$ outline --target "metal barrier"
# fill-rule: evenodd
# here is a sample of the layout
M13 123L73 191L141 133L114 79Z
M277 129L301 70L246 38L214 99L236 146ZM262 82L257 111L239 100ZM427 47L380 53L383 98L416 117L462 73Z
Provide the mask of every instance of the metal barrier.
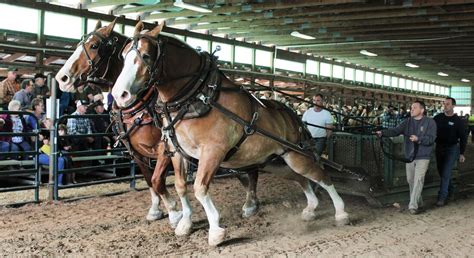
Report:
M38 126L39 122L33 113L21 111L0 111L0 114L27 116L31 116L36 122L35 128L32 128L32 132L17 133L0 131L0 136L14 136L33 137L34 139L32 149L31 151L14 151L0 152L0 178L4 179L17 179L22 176L34 176L34 180L32 184L15 186L5 186L0 188L0 192L10 192L34 189L34 202L39 202L39 190L41 182L39 167L39 128ZM19 155L25 156L32 159L17 159Z
M59 190L106 183L117 182L130 181L130 188L134 189L135 187L136 179L142 177L135 174L135 164L123 155L125 148L87 150L79 151L63 152L57 149L57 144L59 137L56 129L60 123L68 119L79 118L84 118L88 119L101 117L109 119L109 114L104 114L96 115L65 115L56 120L54 128L54 147L51 156L53 160L53 196L54 200L59 200ZM101 169L113 169L111 174L114 178L95 180L80 183L65 185L58 185L58 175L63 174L80 173L100 170ZM71 157L73 163L80 162L105 161L112 161L112 164L104 164L74 168L65 168L61 170L58 169L58 155L62 155L62 157ZM113 133L94 133L90 134L81 134L60 136L66 138L76 138L97 137L110 136L112 140L114 135ZM125 176L117 176L117 170L121 168L130 168L130 174Z
M341 174L335 173L331 175L337 185L338 190L345 193L365 197L371 204L379 206L409 200L409 187L406 178L406 168L405 163L387 158L383 153L377 138L374 136L343 133L332 133L328 146L328 159L346 167L350 170L365 176L365 180L361 181L348 174ZM431 160L425 178L423 196L436 196L439 189L439 177L436 166L436 159L433 151ZM462 182L468 177L473 177L473 171L468 169L460 169L456 166L453 172L453 181L458 187L459 192L471 190L473 189ZM404 143L403 136L393 138L390 142L384 144L385 151L399 157L404 157Z

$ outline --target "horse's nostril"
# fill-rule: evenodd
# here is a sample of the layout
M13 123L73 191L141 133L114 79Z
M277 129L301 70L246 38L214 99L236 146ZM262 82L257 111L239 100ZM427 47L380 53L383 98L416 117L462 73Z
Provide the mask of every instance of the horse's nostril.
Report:
M68 76L65 75L60 79L64 82L66 82L68 80Z
M122 99L124 99L128 98L129 94L127 91L124 91L122 95L121 96Z

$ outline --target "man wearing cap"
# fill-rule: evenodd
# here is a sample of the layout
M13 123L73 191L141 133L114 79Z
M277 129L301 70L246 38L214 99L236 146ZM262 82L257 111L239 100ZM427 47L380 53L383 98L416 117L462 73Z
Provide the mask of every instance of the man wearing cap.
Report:
M45 83L46 76L42 75L44 74L37 73L34 77L34 83L33 98L37 98L46 99L50 94L49 88L48 87Z
M7 108L8 104L13 98L14 94L20 90L20 86L18 82L16 81L17 73L18 69L15 67L10 67L7 74L7 78L0 83L0 104L3 108L4 110Z
M71 135L90 135L92 132L91 121L87 118L69 118L67 122L68 134ZM72 139L72 141L78 150L85 150L90 147L92 147L91 145L94 141L93 137L77 137ZM87 107L83 101L79 100L76 103L77 110L70 115L85 115Z
M25 110L31 108L32 94L34 85L32 80L31 79L27 79L22 81L21 85L22 89L20 91L16 92L13 98L13 100L18 100L21 104L21 110Z

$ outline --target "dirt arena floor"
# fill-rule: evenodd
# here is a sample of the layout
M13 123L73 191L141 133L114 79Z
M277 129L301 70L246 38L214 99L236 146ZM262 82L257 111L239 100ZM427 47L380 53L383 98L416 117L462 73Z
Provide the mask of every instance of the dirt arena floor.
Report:
M2 256L25 255L69 255L90 256L94 255L147 256L292 256L301 256L305 257L317 255L335 257L346 256L445 256L462 257L474 255L474 194L457 200L442 208L433 208L434 199L428 202L428 211L419 215L411 215L394 207L382 208L372 208L362 199L343 195L353 225L336 228L333 217L334 210L326 193L321 195L317 219L311 222L303 222L300 218L300 213L305 206L305 197L296 184L265 174L260 177L259 184L260 211L255 217L245 219L241 217L241 208L245 195L238 181L233 178L215 180L211 191L221 215L222 226L227 228L228 240L215 249L207 246L208 224L203 209L192 195L191 199L194 210L193 221L193 233L187 237L176 237L167 220L149 222L144 219L150 203L149 191L135 191L113 196L91 198L67 202L30 204L17 208L0 207L0 252Z

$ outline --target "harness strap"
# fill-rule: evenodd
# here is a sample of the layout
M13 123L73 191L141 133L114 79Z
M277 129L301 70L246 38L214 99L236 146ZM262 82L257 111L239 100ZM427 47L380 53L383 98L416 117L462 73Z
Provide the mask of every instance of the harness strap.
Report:
M224 161L228 161L239 149L240 147L247 138L249 136L255 133L255 126L259 116L256 106L253 100L250 98L251 105L252 119L250 123L245 126L244 127L244 132L241 137L237 144L232 148L229 150L224 159Z
M256 127L255 132L260 134L273 140L292 150L309 157L314 157L313 153L311 152L304 151L304 149L300 146L287 141L275 136L267 131L260 128ZM250 125L247 122L224 107L217 102L213 100L209 100L209 104L228 117L244 127Z
M166 127L162 127L162 138L164 142L165 140L165 152L164 154L168 156L173 156L174 154L175 153L169 151L167 145L168 138L172 140L171 141L176 151L184 158L188 161L190 162L194 159L191 156L186 153L179 143L175 134L175 132L174 125L183 118L187 111L187 106L182 107L175 118L176 119L172 119L167 107L167 103L164 103L163 114L164 112L165 116L169 123Z

